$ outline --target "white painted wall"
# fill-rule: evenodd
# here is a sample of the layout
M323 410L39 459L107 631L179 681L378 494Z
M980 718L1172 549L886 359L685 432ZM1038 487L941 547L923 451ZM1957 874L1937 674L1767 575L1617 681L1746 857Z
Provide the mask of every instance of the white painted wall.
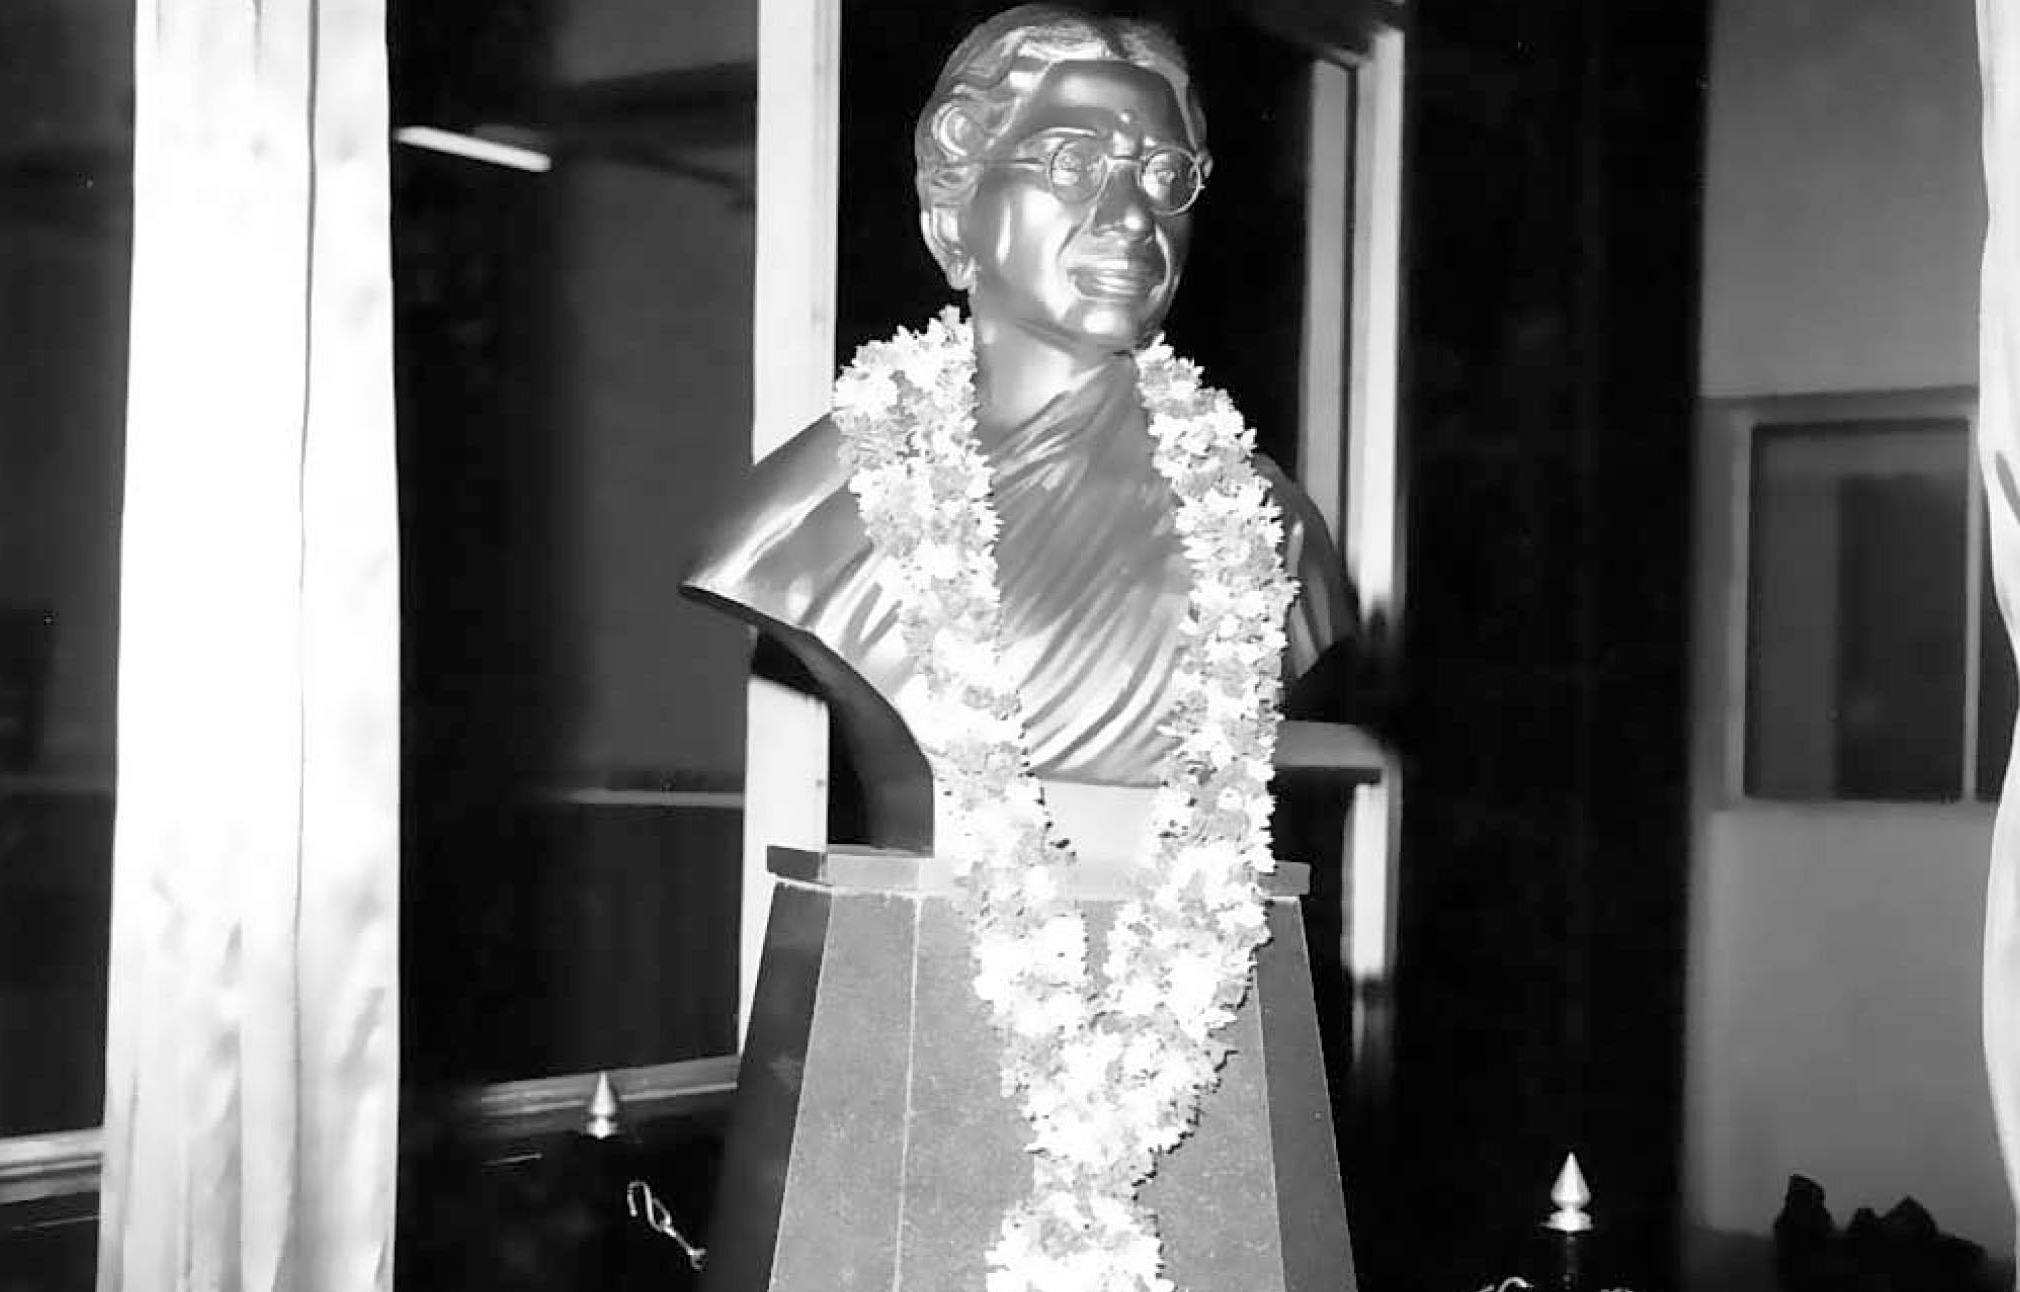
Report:
M1708 130L1702 377L1704 393L1714 396L1957 385L1975 383L1976 269L1984 214L1977 144L1979 103L1972 5L1944 0L1715 0Z
M1765 1234L1792 1171L1818 1179L1841 1221L1859 1204L1883 1208L1912 1193L1949 1229L2010 1255L2013 1216L2002 1184L1980 1057L1978 960L1991 813L1983 807L1783 806L1732 802L1725 790L1731 608L1736 482L1725 420L1707 416L1699 458L1695 833L1687 1092L1686 1219L1696 1225ZM1702 392L1707 398L1968 385L1975 382L1976 261L1983 220L1972 6L1911 0L1718 0L1714 20L1706 190Z
M1686 1144L1692 1184L1690 1221L1726 1231L1764 1232L1777 1212L1788 1175L1799 1172L1822 1182L1841 1222L1860 1204L1883 1210L1911 1193L1947 1228L2000 1251L2010 1242L2011 1224L1981 1064L1977 1020L1983 877L1992 824L1990 810L1843 806L1822 809L1756 805L1713 812L1706 824L1696 877L1695 985L1691 1049L1700 1081Z

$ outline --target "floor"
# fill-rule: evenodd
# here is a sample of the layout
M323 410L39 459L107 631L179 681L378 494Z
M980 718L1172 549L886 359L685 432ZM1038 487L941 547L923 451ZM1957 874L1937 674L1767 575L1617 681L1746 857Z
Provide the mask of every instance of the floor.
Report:
M1781 1292L1774 1277L1772 1244L1768 1237L1694 1229L1686 1235L1682 1245L1684 1280L1677 1292Z

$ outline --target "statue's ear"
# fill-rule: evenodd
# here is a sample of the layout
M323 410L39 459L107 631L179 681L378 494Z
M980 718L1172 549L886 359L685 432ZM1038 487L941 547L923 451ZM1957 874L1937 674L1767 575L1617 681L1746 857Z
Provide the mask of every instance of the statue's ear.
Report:
M962 203L937 202L925 207L920 214L921 231L930 253L941 268L950 287L957 291L966 291L973 283L973 261L966 249L961 230Z
M932 111L930 131L941 165L920 187L923 201L920 219L922 233L930 251L953 289L964 292L972 285L974 272L973 259L966 248L961 225L974 178L973 164L988 146L988 134L974 104L960 98L949 98Z

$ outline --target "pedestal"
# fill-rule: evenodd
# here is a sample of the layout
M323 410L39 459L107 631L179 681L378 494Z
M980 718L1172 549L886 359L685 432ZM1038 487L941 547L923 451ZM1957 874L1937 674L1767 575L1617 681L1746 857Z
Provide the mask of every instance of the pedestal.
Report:
M973 989L965 915L945 864L904 855L773 851L772 869L778 877L709 1247L707 1292L983 1292L986 1254L1008 1207L1028 1189L1027 1127L999 1086L997 1041ZM1353 1292L1355 1280L1298 898L1305 868L1285 865L1275 882L1253 991L1231 1027L1234 1051L1192 1137L1162 1160L1145 1196L1159 1215L1169 1275L1184 1292ZM1119 892L1082 894L1096 936L1112 914Z

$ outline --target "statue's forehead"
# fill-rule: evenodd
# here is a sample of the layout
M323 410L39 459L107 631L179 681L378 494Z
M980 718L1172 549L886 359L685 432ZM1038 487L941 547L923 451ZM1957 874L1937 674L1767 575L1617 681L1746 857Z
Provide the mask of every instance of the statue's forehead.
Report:
M1025 138L1044 131L1065 128L1086 129L1106 134L1119 131L1159 142L1186 144L1193 143L1178 97L1170 82L1156 71L1120 60L1073 60L1053 64L1038 77L1026 95L1009 132L1012 138Z

